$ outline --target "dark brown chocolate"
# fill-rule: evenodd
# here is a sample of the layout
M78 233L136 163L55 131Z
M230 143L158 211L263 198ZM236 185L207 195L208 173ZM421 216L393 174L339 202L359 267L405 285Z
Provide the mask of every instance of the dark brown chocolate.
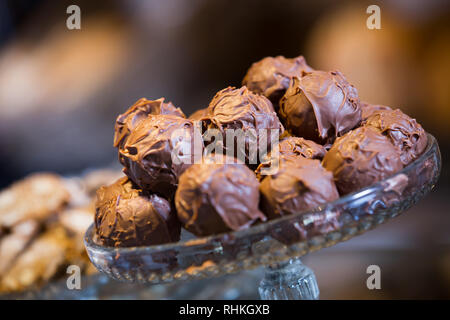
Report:
M340 194L344 195L368 186L376 182L385 179L403 168L400 158L400 152L392 144L387 137L383 135L376 129L368 126L364 126L351 131L337 139L325 156L323 160L323 166L334 174L335 182Z
M409 117L398 109L394 110L380 110L368 117L364 124L364 125L373 127L377 129L390 140L395 147L400 151L400 158L404 166L407 165L419 156L425 150L427 143L427 136L423 128L415 119Z
M229 87L218 92L212 100L208 108L209 112L206 129L218 129L223 136L224 153L235 156L249 164L257 164L257 159L249 158L251 148L256 147L257 154L265 154L265 151L270 151L270 141L271 133L269 129L276 131L280 135L285 131L277 116L270 101L263 96L251 92L245 86L240 88ZM227 144L228 135L233 134L237 130L241 130L245 134L244 139L244 145L240 146L236 142L232 150ZM260 137L263 131L267 140L263 141Z
M115 124L114 147L120 147L133 129L139 124L141 120L146 118L149 115L169 114L185 118L184 114L180 108L176 108L171 102L164 102L165 97L155 100L148 100L145 98L141 98L136 102L124 113L118 116Z
M284 215L298 213L307 210L316 208L321 204L333 201L340 198L333 179L333 174L323 168L319 160L308 159L300 157L295 160L287 160L281 164L277 173L265 177L260 184L261 200L261 209L271 220Z
M222 157L216 163L212 157L204 158L204 164L194 164L181 175L178 188L175 197L175 203L179 219L186 229L196 235L201 236L216 234L233 230L243 230L259 220L265 221L267 217L258 209L259 197L258 188L259 184L253 172L245 164L237 163L237 159Z
M373 114L381 110L393 110L388 106L371 104L365 102L361 102L362 115L362 119L363 121Z
M331 144L335 138L356 127L361 122L361 108L356 88L349 84L343 75L338 71L329 72L319 71L312 71L299 78L293 78L289 87L280 102L280 109L279 114L287 129L295 136L300 136L317 142L321 144Z
M165 199L154 194L150 195L139 189L126 177L123 177L110 186L102 187L97 191L95 222L95 230L98 240L102 245L120 247L143 246L154 245L178 241L180 237L180 225L175 213L171 209L170 203Z
M252 64L242 82L248 89L255 93L264 95L266 97L271 101L277 110L279 101L289 86L290 81L292 77L301 77L303 73L313 71L313 69L308 66L303 56L290 59L280 56L274 57L267 57L259 61Z
M165 197L172 198L178 184L178 179L182 172L196 160L196 156L201 156L201 149L203 145L200 131L196 130L193 121L172 115L149 115L135 127L119 149L119 159L124 167L124 173L135 183L141 188L145 190L164 195Z

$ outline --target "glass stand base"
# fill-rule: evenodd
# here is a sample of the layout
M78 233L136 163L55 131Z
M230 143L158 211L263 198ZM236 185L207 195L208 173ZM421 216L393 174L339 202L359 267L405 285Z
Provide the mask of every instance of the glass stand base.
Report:
M315 276L312 270L304 265L302 263L297 257L288 261L271 265L267 267L265 275L258 288L260 296L262 300L317 300L319 297L319 290Z

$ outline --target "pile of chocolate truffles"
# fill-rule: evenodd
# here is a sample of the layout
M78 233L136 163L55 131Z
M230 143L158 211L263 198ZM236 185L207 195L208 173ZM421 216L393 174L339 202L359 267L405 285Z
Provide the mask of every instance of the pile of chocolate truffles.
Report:
M370 185L394 174L413 161L423 152L427 144L427 136L421 125L398 109L361 102L356 88L338 71L322 71L311 68L302 56L290 59L278 56L265 58L253 64L247 72L240 88L228 87L218 92L206 108L197 111L188 119L181 110L163 98L156 100L140 99L116 120L114 142L125 176L110 186L101 187L97 192L95 224L96 239L101 245L126 247L154 245L179 241L181 227L198 236L205 236L248 228L252 225L282 216L308 210ZM246 136L243 145L230 156L229 134L230 129L255 132ZM222 145L212 153L203 152L210 146L211 136L205 133L212 129L222 134ZM267 143L260 134L261 130L275 130L280 138L274 143ZM266 149L265 157L253 158L250 151L253 146ZM275 159L279 165L274 172L265 171ZM277 157L270 156L277 145ZM197 154L194 150L200 150L200 162ZM236 156L240 151L244 158Z

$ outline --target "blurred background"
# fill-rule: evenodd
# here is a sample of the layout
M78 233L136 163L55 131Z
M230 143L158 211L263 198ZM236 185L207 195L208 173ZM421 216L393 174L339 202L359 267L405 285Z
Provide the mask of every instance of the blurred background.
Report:
M450 190L448 167L450 143L450 2L445 0L336 1L328 0L303 1L295 0L250 0L235 2L220 0L113 0L97 2L90 1L0 0L0 189L34 172L51 171L65 176L78 175L87 170L115 166L117 156L112 144L114 119L142 96L153 100L164 96L187 114L206 106L217 91L230 85L239 86L250 64L266 56L283 55L290 58L302 54L313 68L326 70L339 69L357 88L363 101L397 107L417 119L439 142L443 159L443 169L438 186L424 201L394 221L364 235L305 257L304 262L316 271L323 299L450 298L450 218L448 194ZM174 292L192 292L184 297L219 298L257 298L256 286L261 270L232 276L225 289L222 281L212 282L207 286L200 283L153 287L143 298L174 298ZM379 264L382 271L382 290L367 290L365 269L371 264ZM376 3L381 9L381 30L370 30L366 27L367 7ZM81 30L68 30L66 7L76 3L81 9Z

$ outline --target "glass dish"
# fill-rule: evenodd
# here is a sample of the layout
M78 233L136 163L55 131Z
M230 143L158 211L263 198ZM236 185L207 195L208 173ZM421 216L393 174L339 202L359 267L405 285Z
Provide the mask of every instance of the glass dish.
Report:
M308 253L337 244L367 231L407 210L434 188L440 174L441 160L439 148L434 137L428 133L428 143L425 151L419 158L391 177L356 192L347 195L333 202L325 204L313 210L298 213L250 227L249 229L206 237L185 239L175 243L145 247L117 248L98 245L93 240L94 230L93 225L87 230L84 241L90 259L98 270L117 280L155 284L217 276L263 266L268 266L266 275L259 287L260 296L265 299L316 299L319 293L313 272L302 264L298 258Z

